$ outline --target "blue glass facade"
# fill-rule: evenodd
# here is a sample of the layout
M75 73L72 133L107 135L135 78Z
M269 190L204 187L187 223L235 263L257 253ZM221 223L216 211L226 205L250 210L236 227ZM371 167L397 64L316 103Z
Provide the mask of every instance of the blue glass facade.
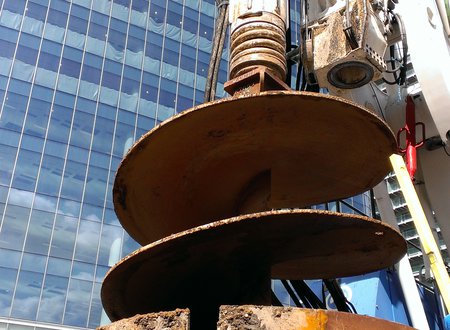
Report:
M139 246L122 229L113 211L112 186L116 170L124 154L136 139L160 122L180 111L202 102L213 35L215 0L0 0L0 296L0 329L59 329L63 327L94 328L101 323L102 311L99 293L102 280L109 267ZM226 77L228 48L226 44L219 78L218 97L224 96L223 87ZM291 17L298 21L299 0L291 1ZM298 43L296 25L291 24L292 43Z
M137 248L137 244L123 231L113 211L112 185L117 167L127 149L144 133L176 112L190 107L203 101L203 93L208 67L216 8L214 0L114 0L5 0L0 2L0 229L0 329L17 329L50 328L54 325L84 328L94 328L100 324L102 311L99 293L101 282L110 265ZM219 75L222 84L226 79L226 60ZM219 83L219 97L223 95L223 85Z

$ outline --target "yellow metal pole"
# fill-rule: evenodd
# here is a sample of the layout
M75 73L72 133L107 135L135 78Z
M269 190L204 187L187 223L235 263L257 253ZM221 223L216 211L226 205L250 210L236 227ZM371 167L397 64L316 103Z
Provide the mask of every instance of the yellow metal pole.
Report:
M419 199L409 175L403 158L399 155L393 154L390 158L390 160L396 175L412 218L421 241L424 252L429 259L431 268L440 292L447 309L450 311L450 279L442 258L439 247L437 245L423 210Z

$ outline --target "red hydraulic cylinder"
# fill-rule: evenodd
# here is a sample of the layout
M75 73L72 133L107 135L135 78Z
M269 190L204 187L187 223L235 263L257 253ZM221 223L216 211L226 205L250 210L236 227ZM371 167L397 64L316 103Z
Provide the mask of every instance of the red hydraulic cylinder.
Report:
M410 176L413 182L415 178L415 173L417 169L417 162L416 149L420 147L424 144L425 134L425 126L423 122L416 122L415 115L415 105L412 97L409 94L406 99L406 120L405 126L400 129L397 134L397 141L399 148L400 152L406 155L406 161L407 170ZM420 143L416 143L416 126L420 126L422 133L422 139ZM400 146L400 136L402 132L405 132L406 147L403 150Z

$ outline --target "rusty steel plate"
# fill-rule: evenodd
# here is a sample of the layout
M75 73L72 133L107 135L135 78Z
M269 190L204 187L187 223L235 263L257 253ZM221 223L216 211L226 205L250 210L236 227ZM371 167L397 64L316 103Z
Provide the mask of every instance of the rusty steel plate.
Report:
M326 323L320 328L313 328L311 329L318 330L337 330L341 329L350 330L362 330L360 329L369 330L413 330L414 328L399 323L368 316L334 311L330 310L321 310L326 316ZM305 327L298 330L306 330L311 328Z
M414 328L399 323L367 316L331 310L298 308L294 307L271 307L261 306L246 305L242 306L221 306L220 311L219 321L217 325L217 330L239 329L256 329L251 326L255 324L262 324L258 329L263 329L272 330L276 329L305 330L407 330L411 330Z
M146 134L131 148L118 169L113 192L115 210L122 225L133 238L143 245L184 230L237 215L242 193L253 179L264 172L270 173L270 194L269 209L303 207L327 201L352 196L367 190L380 182L390 169L388 157L396 151L395 137L386 124L373 113L348 101L332 96L314 93L287 91L277 91L214 101L188 110L170 119Z
M293 279L334 278L366 273L391 266L406 253L406 243L400 234L388 225L367 217L317 210L297 209L264 212L240 216L215 222L178 233L141 248L125 258L112 268L104 280L101 293L103 306L112 321L137 314L188 307L193 311L223 304L264 303L254 297L270 289L270 278Z

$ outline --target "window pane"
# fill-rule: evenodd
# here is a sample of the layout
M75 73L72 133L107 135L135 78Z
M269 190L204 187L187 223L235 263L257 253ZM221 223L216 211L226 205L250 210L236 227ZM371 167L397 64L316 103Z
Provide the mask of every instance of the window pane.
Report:
M37 190L38 192L54 196L58 196L62 175L62 170L64 165L64 161L62 158L46 155L44 155L42 163L40 175Z
M19 269L20 257L21 253L19 251L15 251L4 249L0 249L0 267L5 268Z
M15 172L13 180L12 187L16 188L30 191L34 190L35 185L41 157L40 153L29 151L24 149L20 149Z
M89 29L88 35L93 38L104 41L106 40L108 20L106 16L95 12L92 13L91 23Z
M15 294L11 313L12 317L28 319L29 320L35 320L36 318L37 311L43 278L43 274L39 273L32 272L26 271L20 271L19 277Z
M54 213L56 209L57 199L56 197L52 197L47 195L37 194L36 193L33 207L36 211L37 210L45 211Z
M50 103L45 101L35 99L31 99L28 109L28 113L26 118L24 131L28 134L34 135L35 136L44 137L47 130L47 127L50 110Z
M10 180L12 175L12 171L14 164L17 151L16 147L7 146L0 144L0 164L1 162L0 171L0 184L6 185L10 185Z
M64 28L66 27L67 17L67 12L63 12L52 8L49 11L48 15L47 22L53 25L58 26ZM52 0L52 4L57 2L59 1Z
M66 295L68 283L68 278L57 276L51 275L47 275L45 280L42 297L40 303L38 319L40 321L56 323L61 323L63 314L64 306Z
M14 54L15 46L18 36L18 32L14 30L4 27L0 27L0 57L2 57L12 59Z
M117 125L115 135L113 154L120 157L123 157L131 146L133 145L134 141L134 126L129 125L118 122Z
M12 130L19 131L20 133L23 123L24 116L28 99L27 97L12 92L8 92L6 96L5 103L3 109L0 119L0 128L6 128ZM18 90L14 90L18 92Z
M61 62L61 66L60 73L73 77L78 78L80 74L81 67L82 53L81 51L71 47L65 46L64 53Z
M102 231L100 246L99 255L97 263L101 265L107 266L111 266L115 263L119 261L120 257L120 252L122 239L122 235L123 231L120 227L108 225L104 224Z
M100 229L101 223L84 220L80 222L78 234L76 240L76 245L75 260L83 261L92 263L96 262L98 243L99 243Z
M140 246L136 241L134 241L126 232L124 235L124 239L122 251L122 258L134 251L141 247Z
M46 264L47 258L46 256L39 255L32 253L25 253L24 252L21 266L21 270L29 271L34 272L40 273L44 273Z
M64 143L67 143L72 116L72 109L55 104L52 109L50 124L48 134L48 139Z
M88 318L89 307L91 296L92 286L92 282L89 282L80 280L72 279L70 282L68 293L66 309L64 317L64 324L74 326L82 327L86 327Z
M5 317L9 317L11 302L17 275L17 270L15 269L0 267L0 274L1 272L0 281L0 287L2 288L0 291L0 316Z
M102 306L100 296L101 284L99 283L94 283L94 288L92 298L91 308L90 312L89 321L89 325L87 326L94 328L99 324L100 324L102 311Z
M71 145L77 146L88 149L90 145L92 133L94 117L93 115L79 111L76 110L72 127Z
M105 198L105 193L107 182L108 174L108 170L92 166L90 166L86 185L84 199L86 202L94 205L103 206Z
M42 153L44 144L44 139L37 137L24 134L23 136L22 134L21 148L30 151L36 152L40 154Z
M50 70L57 73L59 66L59 61L61 53L62 48L60 44L47 40L43 40L42 45L38 66L45 69Z
M22 14L24 14L23 13L25 6L25 0L6 0L4 4L4 5L3 9L6 10L17 13Z
M93 281L94 279L94 268L95 270L94 264L76 261L74 261L72 271L72 273L71 277L77 279L89 281Z
M80 163L73 161L67 161L64 174L64 179L61 192L61 196L70 199L77 200L81 200L82 193L86 172L86 164Z
M39 46L39 41L38 41L37 48L33 48L37 45L30 46L19 43L17 50L16 57L16 59L23 62L34 66L36 62L38 52L37 49ZM26 34L22 34L21 42L25 35Z
M26 16L34 18L41 21L44 21L45 19L46 14L48 6L35 3L31 2L30 1L27 5L27 7Z
M6 209L4 223L3 221L2 229L0 232L0 247L16 250L22 250L25 234L26 228L28 221L30 209L12 205L8 205Z
M120 223L117 217L117 216L112 208L106 208L105 210L104 221L105 223L114 225L119 226L120 226Z
M8 200L8 204L11 205L15 205L25 207L31 207L32 201L33 201L34 193L30 191L26 191L18 189L11 188Z
M65 277L69 277L71 266L71 260L49 257L48 260L47 270L47 274L55 275Z
M111 147L112 139L114 128L114 121L99 117L98 117L96 121L94 133L93 147L92 145L93 150L101 152L108 153L111 151Z
M48 254L49 246L54 219L54 214L48 212L33 210L30 221L25 247L25 251L30 252L46 255Z
M86 33L88 17L89 15L89 10L80 6L75 5L73 4L72 6L70 19L69 22L69 29L79 33L81 34L85 34Z
M64 215L78 217L81 207L81 202L77 201L60 198L60 201L58 207L57 213Z
M71 259L73 255L75 240L75 236L77 228L77 219L67 216L61 215L57 215L55 225L51 247L50 255L56 257Z
M67 158L69 160L76 161L82 163L87 163L89 155L89 150L85 148L81 148L73 145L69 145L69 148Z

